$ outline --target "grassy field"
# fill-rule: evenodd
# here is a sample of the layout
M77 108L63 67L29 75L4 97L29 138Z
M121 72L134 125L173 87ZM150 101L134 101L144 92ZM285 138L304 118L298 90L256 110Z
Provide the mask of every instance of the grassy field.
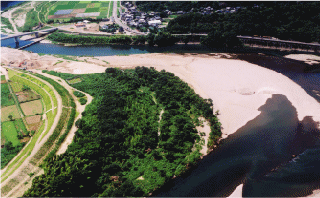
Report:
M10 82L10 85L15 93L18 92L24 91L23 90L23 85L19 83L15 82Z
M11 141L13 145L14 146L18 145L20 142L18 138L17 137L17 131L15 126L14 121L8 121L6 122L2 122L1 129L2 129L2 133L3 133L7 141Z
M1 107L3 107L13 105L15 104L14 99L12 95L9 90L8 84L6 83L2 84L1 85Z
M27 130L24 124L22 119L21 118L19 119L15 119L14 124L17 131L18 133L19 131L24 133L25 135L27 131Z
M1 81L6 80L5 77L5 75L1 75Z
M73 78L75 79L68 80L69 85L70 84L74 84L78 83L82 81L81 78Z
M35 100L33 101L22 103L20 105L23 111L26 116L31 115L42 114L42 108L43 110L41 100Z
M21 117L17 108L16 105L10 105L12 106L2 107L1 110L1 119L2 123L4 121L9 121L9 120L8 116L11 115L13 116L13 119L18 118L20 118Z

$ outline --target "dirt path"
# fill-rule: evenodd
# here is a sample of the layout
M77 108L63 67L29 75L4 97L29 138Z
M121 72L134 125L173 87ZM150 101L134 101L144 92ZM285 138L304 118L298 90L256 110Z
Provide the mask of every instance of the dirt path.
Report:
M15 24L12 20L12 13L16 10L20 8L21 7L18 7L14 8L10 10L9 9L6 13L8 14L6 15L4 15L2 16L8 18L9 21L12 25L14 32L18 32L18 31Z
M159 117L159 121L158 134L159 138L160 136L160 127L161 129L160 124L162 117L163 112L164 114L164 109L161 109L161 111Z
M76 89L72 87L64 80L59 77L54 76L44 73L39 72L41 71L36 71L39 73L54 80L65 88L66 88L73 98L76 104L76 111L80 113L79 114L75 120L75 121L81 118L82 117L82 113L85 109L86 105L90 104L92 102L93 98L92 96L86 93ZM67 150L68 146L69 145L70 145L77 130L77 128L74 123L72 127L64 141L61 145L56 154L58 155L62 154ZM87 103L85 105L81 105L76 96L74 96L73 91L78 91L86 95L87 99Z
M53 89L55 95L57 99L58 104L57 102L58 107L57 114L55 118L52 126L50 130L40 143L38 140L32 151L30 157L29 155L16 171L8 177L5 181L1 183L1 197L15 197L22 196L25 191L27 190L27 186L23 183L31 179L29 175L28 174L36 172L37 173L41 172L41 168L40 168L31 164L30 165L30 161L35 154L39 151L44 142L46 142L56 127L61 115L62 111L62 100L60 96L50 83L47 82L37 77L33 76L31 76L43 82L48 85L51 89ZM3 194L3 190L6 188L10 188L11 190L7 193Z

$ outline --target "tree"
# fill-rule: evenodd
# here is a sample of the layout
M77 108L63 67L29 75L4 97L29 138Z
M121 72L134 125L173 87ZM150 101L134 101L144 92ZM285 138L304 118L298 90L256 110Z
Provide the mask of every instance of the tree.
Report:
M154 41L154 43L159 47L171 46L175 44L177 41L178 40L174 37L168 32L160 32L155 36Z
M155 34L153 33L149 33L147 36L147 41L149 46L154 46L155 44L154 40L155 36Z
M13 117L14 116L10 115L7 117L11 120L9 121L14 121Z

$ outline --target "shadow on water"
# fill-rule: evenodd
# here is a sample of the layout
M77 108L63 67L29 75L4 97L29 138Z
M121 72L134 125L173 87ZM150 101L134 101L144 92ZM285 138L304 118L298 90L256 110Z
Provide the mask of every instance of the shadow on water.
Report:
M293 146L302 148L308 145L305 151L290 161L276 168L276 170L266 175L259 179L249 178L248 177L243 189L243 197L258 197L262 196L267 197L297 197L306 196L312 194L312 191L320 188L320 138L319 122L315 122L311 116L306 117L299 123L298 128Z
M259 108L260 115L255 118L239 129L234 134L229 136L215 152L207 156L191 171L185 175L178 177L153 194L156 196L226 196L230 195L237 185L248 178L255 179L260 179L267 173L279 166L282 163L287 162L292 159L292 155L296 155L304 151L307 145L313 144L314 136L304 132L306 130L300 130L301 124L298 119L297 112L288 99L283 95L276 94L267 100L265 104Z

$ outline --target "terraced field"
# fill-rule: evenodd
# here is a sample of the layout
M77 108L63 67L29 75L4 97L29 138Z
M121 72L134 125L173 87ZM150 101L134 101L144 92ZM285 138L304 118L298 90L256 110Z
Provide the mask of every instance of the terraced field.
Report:
M98 17L105 18L112 16L112 8L109 1L59 1L49 8L48 19L58 19L69 20L72 18L90 18L88 17L95 19Z
M66 89L57 82L49 78L37 74L33 75L27 73L23 73L19 71L9 70L9 76L12 83L18 83L30 88L40 95L44 104L44 112L40 104L40 100L35 100L23 103L21 103L21 108L25 113L25 124L31 131L34 126L38 128L22 151L3 169L1 175L2 184L1 191L1 197L5 196L14 197L21 196L24 191L28 182L31 184L31 180L35 177L32 175L40 174L42 170L39 165L55 155L61 144L63 143L71 128L74 124L76 112L76 106L72 96ZM21 119L14 121L7 121L5 125L3 126L8 133L1 134L3 138L7 138L8 135L13 134L12 137L16 137L20 130L23 134L26 130ZM37 114L42 114L43 111L43 116ZM16 84L17 87L21 85Z

